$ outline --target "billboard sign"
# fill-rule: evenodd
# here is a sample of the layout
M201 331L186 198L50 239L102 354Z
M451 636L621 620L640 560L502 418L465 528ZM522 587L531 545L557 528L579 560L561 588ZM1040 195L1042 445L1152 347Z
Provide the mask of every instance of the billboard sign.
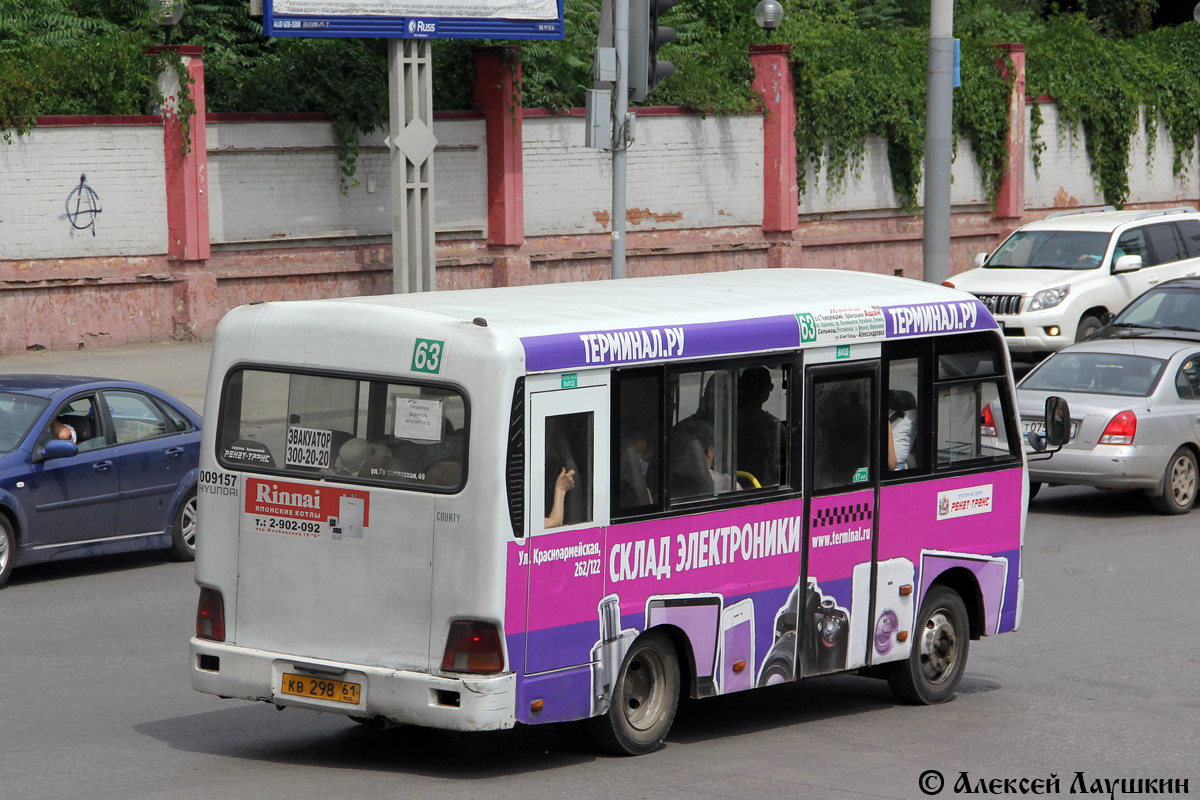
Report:
M564 37L563 0L263 0L264 31L268 36L324 37L523 39L560 39Z

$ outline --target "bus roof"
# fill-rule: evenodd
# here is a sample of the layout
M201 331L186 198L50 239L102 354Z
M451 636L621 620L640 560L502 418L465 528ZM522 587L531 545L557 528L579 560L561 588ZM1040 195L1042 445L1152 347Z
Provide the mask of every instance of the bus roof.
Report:
M971 295L948 287L908 279L863 272L803 269L765 269L610 280L272 303L269 318L276 323L304 325L314 311L335 312L334 305L355 306L378 322L395 312L398 320L415 312L431 325L440 317L450 326L484 319L489 330L517 338L524 347L528 371L537 371L792 348L998 328L988 310Z

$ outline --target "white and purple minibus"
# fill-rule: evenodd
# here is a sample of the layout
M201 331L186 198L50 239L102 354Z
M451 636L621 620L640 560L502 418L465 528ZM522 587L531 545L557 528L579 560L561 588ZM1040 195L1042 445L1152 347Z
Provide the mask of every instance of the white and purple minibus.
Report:
M475 731L585 719L604 748L634 755L657 749L669 731L680 696L709 697L846 670L886 678L901 699L933 704L952 697L966 667L969 640L1017 630L1023 609L1022 552L1028 485L1007 350L995 320L973 296L942 286L861 272L775 269L518 287L248 305L228 313L215 334L205 409L196 573L200 594L190 665L196 691L383 722Z

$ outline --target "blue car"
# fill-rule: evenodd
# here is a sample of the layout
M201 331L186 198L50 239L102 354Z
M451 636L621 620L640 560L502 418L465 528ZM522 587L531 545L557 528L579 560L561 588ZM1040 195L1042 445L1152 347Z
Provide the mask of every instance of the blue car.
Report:
M177 560L194 559L201 417L180 401L151 386L132 382L60 375L0 375L0 587L4 586L14 567L48 561L166 547Z

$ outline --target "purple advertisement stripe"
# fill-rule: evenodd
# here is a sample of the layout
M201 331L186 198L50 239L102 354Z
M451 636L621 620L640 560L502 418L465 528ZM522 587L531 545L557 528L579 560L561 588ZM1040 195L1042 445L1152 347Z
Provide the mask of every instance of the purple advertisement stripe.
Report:
M586 367L681 359L765 350L795 348L799 346L799 326L794 315L779 316L724 322L677 325L524 337L521 341L526 354L526 366L529 371L549 371Z
M998 325L986 307L979 300L971 299L884 307L887 338L929 335L979 330L996 329Z

